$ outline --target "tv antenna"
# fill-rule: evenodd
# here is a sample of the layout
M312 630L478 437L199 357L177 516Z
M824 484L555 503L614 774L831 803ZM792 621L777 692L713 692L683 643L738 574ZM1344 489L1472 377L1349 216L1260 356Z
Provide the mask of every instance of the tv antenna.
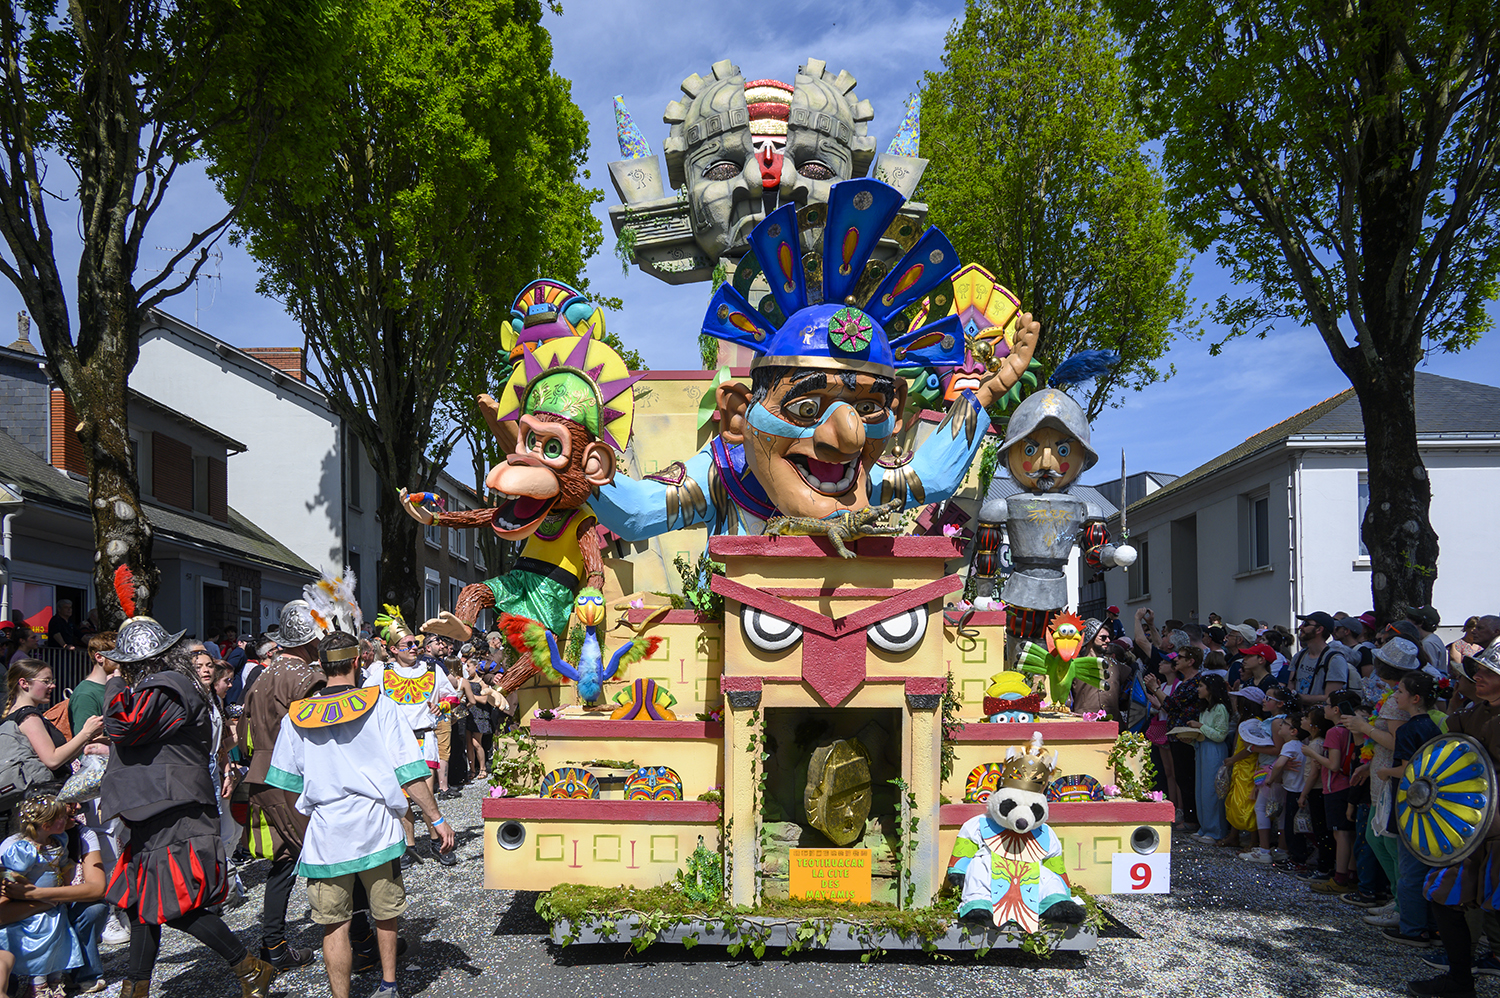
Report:
M194 327L200 327L199 317L202 307L212 307L216 298L218 289L222 284L222 266L223 256L222 249L215 247L207 253L205 264L212 261L212 273L204 273L204 268L200 268L192 279L194 290ZM205 279L212 282L209 306L201 306L201 286ZM176 247L155 246L156 250L175 254L181 251ZM173 269L170 273L181 274L192 273Z

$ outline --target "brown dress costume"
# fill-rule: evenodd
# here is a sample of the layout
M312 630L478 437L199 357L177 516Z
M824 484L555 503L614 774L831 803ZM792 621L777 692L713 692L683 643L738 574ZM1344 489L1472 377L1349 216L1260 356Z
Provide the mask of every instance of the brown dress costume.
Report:
M1433 869L1427 876L1425 886L1427 898L1434 903L1455 907L1471 907L1476 905L1488 911L1500 911L1500 829L1492 826L1490 833L1478 850L1460 864ZM1477 740L1488 752L1492 761L1500 761L1500 707L1480 702L1474 706L1449 717L1447 733L1467 735Z
M277 735L292 702L303 699L327 684L327 679L320 666L289 655L279 655L260 674L245 696L245 724L242 729L240 750L251 758L246 779L250 802L250 827L258 827L260 813L264 814L272 834L273 860L295 858L301 851L308 818L295 809L297 795L266 784L266 779Z

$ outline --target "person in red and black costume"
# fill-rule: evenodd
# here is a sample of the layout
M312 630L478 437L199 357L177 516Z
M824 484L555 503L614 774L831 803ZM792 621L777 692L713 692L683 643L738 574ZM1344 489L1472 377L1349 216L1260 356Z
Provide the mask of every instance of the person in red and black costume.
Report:
M181 631L171 635L150 617L132 617L120 630L115 649L105 654L120 665L105 687L104 731L114 746L102 784L101 818L122 818L129 840L117 862L106 890L107 901L125 910L132 924L126 976L120 998L147 998L163 924L188 932L227 961L242 984L244 998L265 998L276 969L252 955L213 909L227 894L228 870L215 798L220 792L209 772L212 726L210 701L193 668Z

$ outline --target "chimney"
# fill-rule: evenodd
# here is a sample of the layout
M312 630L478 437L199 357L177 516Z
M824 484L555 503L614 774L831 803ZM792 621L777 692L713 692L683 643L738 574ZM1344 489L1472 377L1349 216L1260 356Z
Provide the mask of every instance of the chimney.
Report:
M302 348L292 347L244 347L243 352L267 364L300 381L305 382L305 373L304 354Z

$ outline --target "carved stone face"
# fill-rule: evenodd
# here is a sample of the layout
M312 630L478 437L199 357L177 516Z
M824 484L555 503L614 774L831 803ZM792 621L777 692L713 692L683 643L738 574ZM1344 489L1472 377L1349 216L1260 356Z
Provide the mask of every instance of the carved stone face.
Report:
M790 197L800 205L827 202L831 184L854 177L854 152L852 146L856 126L845 96L821 79L813 79L799 74L793 95L782 168L781 188L783 201Z
M687 146L683 162L683 176L689 200L691 225L698 244L711 259L742 254L747 247L746 236L764 216L762 205L762 166L757 156L741 77L710 84L692 103L682 129Z
M809 825L829 838L836 846L848 846L863 837L871 805L871 777L870 756L863 744L856 739L842 739L815 749L809 764L804 806Z

